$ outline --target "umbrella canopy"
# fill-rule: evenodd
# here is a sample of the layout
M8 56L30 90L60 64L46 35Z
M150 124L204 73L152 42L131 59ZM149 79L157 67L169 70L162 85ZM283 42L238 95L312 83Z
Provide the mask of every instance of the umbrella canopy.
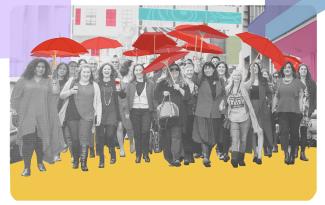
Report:
M169 45L166 45L168 46L159 49L155 52L152 50L144 50L138 49L130 50L123 52L123 55L128 56L143 56L157 54L170 53L178 51L182 49L182 47L172 46L174 47L169 47Z
M143 72L146 73L152 72L153 71L157 71L165 67L165 68L167 67L176 61L182 58L188 54L189 52L180 51L178 52L169 53L165 54L162 54L157 58L150 64L145 68Z
M97 50L100 49L115 48L122 47L122 45L119 41L112 39L104 37L96 37L94 38L93 38L86 40L81 43L85 48L89 49L93 49Z
M295 70L298 71L298 67L302 62L297 58L293 56L288 55L284 55L284 62L283 64L275 62L273 62L274 65L276 70L279 71L286 62L291 62L293 65Z
M266 38L258 35L247 32L243 32L243 33L236 34L241 40L255 49L261 54L269 58L274 62L276 62L283 65L285 61L284 57L282 53L279 48Z
M55 56L60 53L67 54L67 53L74 54L79 54L88 53L87 49L79 43L71 39L65 37L61 37L59 38L55 38L47 40L41 43L34 48L32 49L31 53L37 53L40 55L41 53L45 53L47 55Z
M175 28L177 30L186 33L203 38L216 38L223 39L228 38L228 35L213 28L205 24L202 24L198 25L180 25Z
M222 54L224 53L222 49L218 46L211 44L206 43L204 42L202 46L202 48L198 48L191 44L186 44L181 47L185 48L187 50L200 52L205 53Z
M160 32L145 32L139 36L135 42L134 41L133 47L144 50L152 50L155 54L157 50L164 47L165 46L169 45L170 46L176 46L176 42L171 39L172 38L167 37L164 33Z
M37 51L33 53L32 52L31 56L40 57L53 57L53 55L54 55L52 51ZM80 54L67 52L61 51L56 51L56 57L79 57Z

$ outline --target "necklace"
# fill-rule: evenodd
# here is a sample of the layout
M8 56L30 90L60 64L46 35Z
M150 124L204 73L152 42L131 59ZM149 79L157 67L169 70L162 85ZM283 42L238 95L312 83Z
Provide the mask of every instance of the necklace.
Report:
M293 80L293 78L288 78L290 79L284 78L283 79L284 84L290 84Z
M103 87L104 89L103 88L104 96L104 103L107 107L108 106L110 105L113 91L110 92L110 94L108 102L107 101L107 92L111 91L110 90L109 85L108 87L108 82L105 82Z

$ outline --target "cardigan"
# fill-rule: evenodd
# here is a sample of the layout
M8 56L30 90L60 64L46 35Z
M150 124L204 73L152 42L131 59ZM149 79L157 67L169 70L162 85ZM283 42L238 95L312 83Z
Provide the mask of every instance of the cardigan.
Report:
M69 100L70 95L69 94L72 83L75 80L72 76L67 82L63 88L60 94L60 98L65 100L65 101L60 111L59 110L59 115L60 123L63 124L65 117L66 112ZM102 111L102 106L100 90L98 84L95 82L93 82L94 90L94 98L93 103L94 111L97 122L96 124L98 125L101 123Z

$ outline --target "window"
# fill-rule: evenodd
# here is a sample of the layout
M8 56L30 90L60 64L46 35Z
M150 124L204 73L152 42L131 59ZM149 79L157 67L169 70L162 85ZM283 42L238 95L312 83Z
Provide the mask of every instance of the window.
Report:
M86 25L90 25L91 26L96 25L96 10L92 9L90 9L86 11L85 19L85 23Z
M116 25L116 9L106 9L106 26L110 26L115 27Z
M81 13L81 9L80 8L76 8L75 13L75 25L80 25Z

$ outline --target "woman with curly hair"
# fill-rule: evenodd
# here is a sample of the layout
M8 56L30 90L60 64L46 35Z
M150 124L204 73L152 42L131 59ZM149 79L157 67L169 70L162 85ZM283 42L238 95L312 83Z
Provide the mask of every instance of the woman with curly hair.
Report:
M55 103L55 95L59 93L59 88L57 82L49 78L50 70L50 65L45 59L36 58L29 63L25 71L14 87L11 97L11 106L14 114L18 114L18 137L21 142L21 151L24 161L24 169L21 175L24 176L30 176L31 172L30 168L33 151L36 151L38 169L42 172L46 171L43 161L50 163L54 163L54 157L60 153L65 147L65 145L59 121L56 104Z

